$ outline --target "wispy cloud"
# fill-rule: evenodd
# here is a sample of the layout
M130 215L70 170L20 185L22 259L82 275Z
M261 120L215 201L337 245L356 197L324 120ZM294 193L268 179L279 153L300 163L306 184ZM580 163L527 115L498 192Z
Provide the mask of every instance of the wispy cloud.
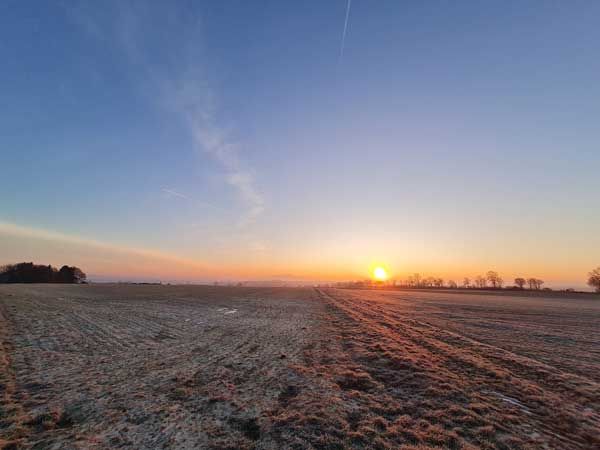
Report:
M209 154L224 167L224 179L226 183L235 189L246 206L246 211L240 220L240 225L246 225L254 221L264 210L264 198L256 186L253 172L244 165L239 156L239 146L229 135L225 128L221 127L217 124L215 108L213 107L214 97L212 90L208 89L201 76L195 77L189 75L172 84L166 84L163 89L164 97L172 109L183 117L192 135L198 149Z
M245 211L241 214L239 225L246 225L255 221L265 209L265 199L256 184L254 171L247 167L240 157L241 147L222 124L218 116L217 100L218 95L207 80L206 72L207 62L201 58L202 48L201 18L192 13L174 8L162 8L154 3L150 6L145 3L120 1L109 4L103 3L101 8L79 7L68 8L69 15L75 23L92 36L103 41L115 43L119 46L141 78L141 84L156 92L159 103L181 119L187 128L198 151L209 155L221 165L223 172L223 181L235 191L245 206ZM152 44L164 44L156 40L164 36L174 50L164 57L165 61L157 60L156 55L160 53ZM184 198L173 190L169 195Z
M347 5L345 18L344 25L341 42L340 55L339 59L341 60L343 57L345 47L345 43L347 31L349 17L351 5L351 0L347 0Z

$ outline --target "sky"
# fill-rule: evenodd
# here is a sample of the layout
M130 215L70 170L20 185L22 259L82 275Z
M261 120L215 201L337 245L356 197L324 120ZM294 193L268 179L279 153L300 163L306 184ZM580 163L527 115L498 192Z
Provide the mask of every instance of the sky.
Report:
M0 9L0 264L28 260L56 265L77 264L94 280L161 280L190 281L258 279L343 280L366 278L375 263L386 267L391 277L402 279L415 272L459 280L497 269L507 282L518 276L534 276L555 287L584 287L587 273L600 264L600 210L598 206L600 154L600 3L592 1L557 2L351 1L208 1L170 2L88 1L26 2L5 0Z

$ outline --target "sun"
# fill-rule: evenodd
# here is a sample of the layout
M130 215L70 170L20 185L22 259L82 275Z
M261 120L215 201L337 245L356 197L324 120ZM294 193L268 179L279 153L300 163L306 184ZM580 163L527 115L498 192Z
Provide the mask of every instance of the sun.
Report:
M383 281L387 280L388 276L387 272L386 271L383 267L379 266L373 270L373 274L374 278L378 281Z

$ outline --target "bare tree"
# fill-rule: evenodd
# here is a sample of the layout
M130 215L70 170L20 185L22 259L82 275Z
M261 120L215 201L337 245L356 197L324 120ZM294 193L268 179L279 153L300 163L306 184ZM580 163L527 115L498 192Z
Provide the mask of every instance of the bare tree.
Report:
M588 280L587 284L591 287L595 288L596 292L600 293L600 265L599 267L595 269L588 273Z
M435 282L435 279L432 277L428 277L423 280L424 287L433 287Z
M491 282L492 287L495 288L501 287L500 284L501 279L496 271L488 271L486 275L487 281Z
M420 287L422 282L421 277L422 276L418 273L414 273L416 274L413 274L412 279L413 285L416 287Z
M439 288L443 287L444 284L444 280L441 278L435 278L433 281L434 285Z
M485 288L487 285L487 279L480 275L478 275L475 279L476 286L479 288Z
M540 290L542 285L544 284L544 281L540 279L534 278L530 278L527 280L528 286L529 284L529 289L536 290Z
M465 277L463 281L463 287L468 288L470 287L471 281L468 277Z
M518 277L520 278L515 278L514 281L515 285L519 287L520 289L524 289L523 288L526 283L526 281L524 278Z
M454 289L458 287L457 283L455 281L451 280L449 280L448 283L448 287L452 289Z

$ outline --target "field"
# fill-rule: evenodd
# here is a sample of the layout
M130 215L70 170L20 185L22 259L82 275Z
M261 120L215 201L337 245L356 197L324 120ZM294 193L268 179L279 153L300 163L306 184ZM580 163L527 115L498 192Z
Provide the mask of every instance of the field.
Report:
M600 448L600 301L589 297L521 297L437 292L185 286L79 285L0 285L0 448L71 449L131 448L136 449L185 448L234 449L329 449L526 448L585 449Z

